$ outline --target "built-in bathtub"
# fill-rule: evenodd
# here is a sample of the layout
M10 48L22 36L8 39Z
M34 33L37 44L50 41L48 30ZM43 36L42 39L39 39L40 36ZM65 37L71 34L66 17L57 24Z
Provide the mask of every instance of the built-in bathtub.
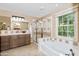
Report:
M37 41L39 41L38 44L39 50L45 54L45 55L50 56L58 56L62 55L65 56L67 54L71 55L70 49L73 49L73 41L70 41L66 42L66 40L62 40L62 41L58 39L54 40L56 39L52 39L48 37L49 38L41 38Z

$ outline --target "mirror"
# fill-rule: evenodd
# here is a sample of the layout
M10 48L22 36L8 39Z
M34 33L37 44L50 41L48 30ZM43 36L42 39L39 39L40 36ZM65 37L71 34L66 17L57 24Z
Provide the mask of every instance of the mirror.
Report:
M27 30L28 28L28 23L25 19L24 17L16 16L12 16L11 21L11 29L14 30Z
M1 16L0 17L0 30L28 30L28 23L25 19L24 17L12 16L12 19L11 17Z
M28 28L28 22L14 22L13 20L12 25L12 30L27 30Z

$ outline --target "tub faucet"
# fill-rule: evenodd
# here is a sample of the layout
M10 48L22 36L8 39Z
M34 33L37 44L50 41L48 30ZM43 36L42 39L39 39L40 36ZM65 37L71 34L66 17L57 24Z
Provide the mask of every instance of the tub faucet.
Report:
M70 49L71 55L74 56L74 53L72 49Z
M71 55L69 54L64 54L68 56L74 56L74 53L72 49L68 50L71 52Z

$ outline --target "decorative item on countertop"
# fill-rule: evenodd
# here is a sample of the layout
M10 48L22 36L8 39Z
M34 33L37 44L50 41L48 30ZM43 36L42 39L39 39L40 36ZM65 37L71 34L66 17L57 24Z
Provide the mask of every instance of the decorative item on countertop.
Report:
M7 26L7 30L10 30L10 26Z
M26 33L26 31L22 31L22 33Z
M68 40L64 40L66 41L64 42L68 44L70 42Z

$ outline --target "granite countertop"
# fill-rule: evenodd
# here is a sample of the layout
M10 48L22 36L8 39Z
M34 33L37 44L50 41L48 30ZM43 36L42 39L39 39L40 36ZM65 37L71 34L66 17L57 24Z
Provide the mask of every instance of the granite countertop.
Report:
M26 34L30 34L30 32L28 31L21 30L23 31L19 30L21 31L17 30L13 30L7 31L9 30L3 30L2 32L1 30L0 36L4 36L13 35L21 35Z
M29 34L31 33L10 33L6 34L0 34L0 36L4 36L13 35L20 35Z

